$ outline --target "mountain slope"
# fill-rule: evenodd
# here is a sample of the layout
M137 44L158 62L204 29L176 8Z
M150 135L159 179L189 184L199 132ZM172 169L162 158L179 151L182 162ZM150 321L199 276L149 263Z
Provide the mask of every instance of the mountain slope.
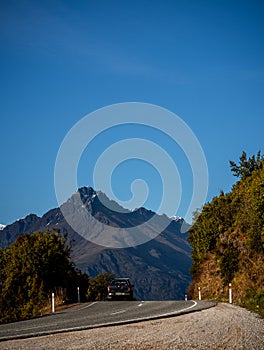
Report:
M126 210L99 192L95 192L91 187L83 187L73 194L62 206L63 210L56 208L49 211L41 217L32 214L7 226L2 230L0 238L0 247L8 246L14 241L18 235L25 233L31 233L48 229L59 229L62 233L67 232L70 240L74 240L72 257L77 267L92 276L108 271L120 276L129 276L134 284L137 298L149 300L172 299L182 299L191 280L189 270L192 262L190 254L191 250L187 240L187 235L179 232L184 219L170 219L164 215L160 216L144 208L140 208L133 211ZM130 239L130 248L114 249L93 243L77 233L65 220L62 211L67 213L82 232L89 238L96 238L99 232L110 247L116 244L116 232L124 233L127 228L136 227L134 237L124 237L124 241ZM141 245L137 245L139 237L147 237L163 227L167 227L161 234ZM90 213L86 222L79 221L80 213L85 211ZM152 222L140 227L138 225L148 222L151 218L155 218ZM75 205L81 197L81 205Z

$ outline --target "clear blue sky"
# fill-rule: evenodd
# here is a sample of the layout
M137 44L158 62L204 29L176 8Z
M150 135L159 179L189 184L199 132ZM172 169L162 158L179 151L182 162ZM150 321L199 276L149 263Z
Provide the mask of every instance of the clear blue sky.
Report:
M222 190L229 191L235 180L229 169L229 160L237 160L244 149L250 156L260 149L263 153L264 106L264 2L254 0L242 1L201 1L197 0L167 1L27 1L1 0L0 5L0 114L1 118L0 145L1 158L0 207L0 223L8 224L31 213L41 215L57 205L54 189L54 164L59 147L67 132L78 120L94 110L115 103L131 101L146 102L164 107L181 117L193 131L201 143L207 160L209 173L208 201ZM118 196L125 200L130 196L130 179L141 177L149 181L151 197L145 206L156 210L156 201L161 191L158 174L145 163L123 164L113 176L114 187ZM181 206L178 214L182 216L190 195L191 180L185 158L178 154L176 161L184 183ZM91 175L94 160L84 155L78 173L79 186L93 184ZM146 134L142 128L121 131L123 136L132 135L143 138ZM116 138L117 132L114 137L107 135L99 142L101 146ZM174 152L173 146L167 142L168 152ZM95 155L101 147L95 146ZM160 136L161 148L165 146Z

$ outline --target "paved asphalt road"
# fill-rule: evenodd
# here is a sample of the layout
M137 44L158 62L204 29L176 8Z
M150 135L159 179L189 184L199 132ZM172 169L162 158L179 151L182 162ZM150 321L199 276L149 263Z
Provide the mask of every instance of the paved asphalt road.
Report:
M78 330L82 330L91 328L107 326L117 324L123 324L182 314L184 313L196 311L214 306L214 303L203 301L128 301L113 301L109 302L97 302L81 304L53 314L29 320L1 325L0 326L0 341L30 337Z

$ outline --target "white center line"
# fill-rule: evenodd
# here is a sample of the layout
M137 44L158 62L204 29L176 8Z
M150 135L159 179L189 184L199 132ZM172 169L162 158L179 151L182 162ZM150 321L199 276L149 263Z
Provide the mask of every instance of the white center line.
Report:
M122 310L118 311L117 311L110 314L113 315L120 314L125 312L128 310Z
M99 303L97 302L92 302L92 303L83 307L79 309L73 311L79 311L87 308L93 306L93 305Z

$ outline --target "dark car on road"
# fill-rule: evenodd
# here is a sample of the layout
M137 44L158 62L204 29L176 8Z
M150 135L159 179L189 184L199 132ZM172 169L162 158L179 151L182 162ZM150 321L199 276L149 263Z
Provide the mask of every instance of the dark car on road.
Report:
M130 282L129 278L114 278L110 283L108 287L108 300L120 299L127 300L133 300L133 287L134 287Z

